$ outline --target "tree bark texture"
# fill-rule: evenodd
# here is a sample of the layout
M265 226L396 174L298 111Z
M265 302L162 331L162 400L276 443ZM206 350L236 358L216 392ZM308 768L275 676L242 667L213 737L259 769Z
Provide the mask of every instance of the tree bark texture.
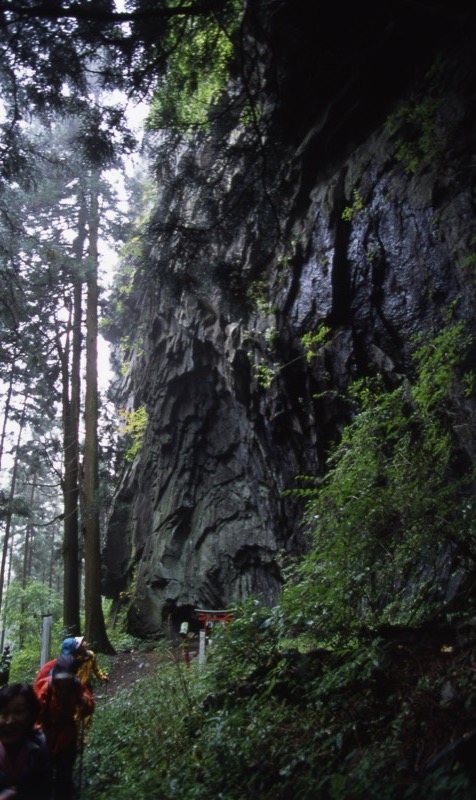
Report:
M64 359L62 372L63 400L64 474L63 488L64 498L64 529L63 552L64 573L63 594L63 617L65 629L72 634L80 634L80 570L79 547L79 426L80 404L80 376L82 337L81 330L82 308L82 279L79 274L74 277L72 323L70 335L71 347L71 356ZM74 252L78 265L81 266L86 238L87 211L84 194L80 193L79 202L78 231L74 246Z
M85 555L85 637L97 651L105 653L114 652L107 635L102 607L101 586L101 562L99 512L98 441L97 429L98 421L97 335L98 329L98 281L97 277L99 209L98 204L98 175L92 175L89 214L89 272L87 284L86 329L86 376L85 421L84 476L84 519Z

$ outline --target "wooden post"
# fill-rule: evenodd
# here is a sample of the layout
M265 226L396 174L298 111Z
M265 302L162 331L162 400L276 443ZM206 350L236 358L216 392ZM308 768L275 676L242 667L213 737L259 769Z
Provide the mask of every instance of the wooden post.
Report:
M42 633L41 646L40 667L44 665L51 658L51 641L52 619L52 614L44 614L42 618Z
M203 628L199 632L199 664L204 663L205 659L205 648L206 632Z

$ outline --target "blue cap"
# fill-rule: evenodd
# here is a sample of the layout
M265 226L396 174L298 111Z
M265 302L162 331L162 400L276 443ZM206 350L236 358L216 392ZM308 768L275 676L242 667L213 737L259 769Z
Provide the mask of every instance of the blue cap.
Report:
M74 637L68 637L63 640L61 648L61 655L72 655L75 651L77 649L77 645Z

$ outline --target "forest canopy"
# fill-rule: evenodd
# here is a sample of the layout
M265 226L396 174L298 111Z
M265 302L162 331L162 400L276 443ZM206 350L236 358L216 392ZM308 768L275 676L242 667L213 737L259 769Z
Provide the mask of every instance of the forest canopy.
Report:
M100 514L104 514L108 475L106 450L114 445L98 435L98 426L111 424L98 416L97 347L99 313L104 301L101 286L101 247L116 249L127 239L130 222L123 215L109 176L136 147L129 107L130 103L151 102L159 88L165 100L154 112L155 121L169 117L173 107L186 107L194 95L201 95L201 74L208 69L207 90L197 101L195 117L203 119L204 109L224 86L232 32L236 27L239 8L237 2L130 2L119 7L111 0L99 2L0 2L0 225L2 237L0 252L0 312L2 384L5 388L4 423L0 453L11 474L1 502L6 523L0 579L0 600L14 554L15 535L24 543L23 582L34 576L38 563L32 556L35 535L39 551L42 528L34 510L43 486L50 485L47 514L52 521L51 564L63 562L63 576L57 567L49 569L50 580L63 587L65 629L80 631L81 562L85 559L86 632L89 639L109 650L102 614L100 576ZM34 458L26 458L26 441L36 441ZM58 512L57 490L62 492L64 511ZM28 500L17 497L29 492L28 485L35 487ZM16 446L12 442L13 430L18 431ZM62 544L58 525L63 520Z

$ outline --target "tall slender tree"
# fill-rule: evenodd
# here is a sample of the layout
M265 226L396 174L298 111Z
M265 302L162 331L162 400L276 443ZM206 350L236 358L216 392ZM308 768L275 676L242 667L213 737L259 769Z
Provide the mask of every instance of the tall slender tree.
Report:
M85 573L85 599L86 637L100 652L114 652L107 635L102 607L101 592L101 571L99 495L98 444L98 382L97 359L98 323L98 247L99 225L99 170L91 170L88 229L89 233L89 264L87 285L86 332L86 386L85 411L84 480L83 490L84 496Z
M70 314L70 325L66 347L62 345L62 338L58 336L57 345L61 358L62 369L61 374L62 387L64 474L62 483L64 499L64 529L63 552L64 565L63 614L65 629L77 635L80 631L80 569L79 546L79 430L80 408L80 380L82 337L82 277L79 271L75 276L72 295L72 308ZM75 260L80 264L82 260L87 234L86 230L87 218L86 199L80 185L78 193L78 212L77 233L73 246Z
M0 564L0 612L1 614L4 589L6 582L6 571L12 526L13 516L13 510L19 465L19 449L21 440L24 433L28 397L25 396L17 433L17 442L16 451L13 463L12 476L10 487L9 500Z

